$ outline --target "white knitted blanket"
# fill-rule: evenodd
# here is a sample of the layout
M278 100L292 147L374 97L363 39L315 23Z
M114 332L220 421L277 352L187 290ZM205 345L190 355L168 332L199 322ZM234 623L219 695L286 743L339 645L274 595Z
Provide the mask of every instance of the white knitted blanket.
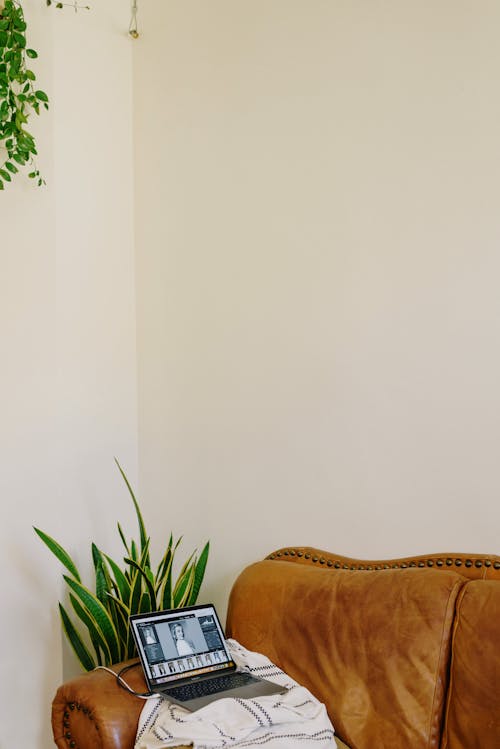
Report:
M190 712L164 698L152 698L146 702L140 717L135 745L135 749L164 749L184 744L193 745L194 749L243 749L266 746L272 749L312 748L331 749L335 748L334 731L324 706L305 688L299 685L263 655L246 650L234 640L229 640L228 644L233 658L241 669L286 687L286 693L252 699L222 698L194 712Z

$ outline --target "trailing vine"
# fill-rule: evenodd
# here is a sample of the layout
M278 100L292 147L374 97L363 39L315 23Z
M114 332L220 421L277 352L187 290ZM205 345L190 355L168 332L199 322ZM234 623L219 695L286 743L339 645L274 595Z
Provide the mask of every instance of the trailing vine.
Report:
M48 97L45 92L35 87L36 75L28 66L28 61L38 58L38 54L34 49L27 47L26 32L27 27L22 6L17 0L4 0L3 9L0 1L0 190L4 190L6 183L10 183L21 167L31 167L28 177L35 180L39 186L46 184L36 164L37 151L34 137L26 128L29 116L34 112L39 115L42 107L48 109ZM6 158L3 157L2 151L6 152Z

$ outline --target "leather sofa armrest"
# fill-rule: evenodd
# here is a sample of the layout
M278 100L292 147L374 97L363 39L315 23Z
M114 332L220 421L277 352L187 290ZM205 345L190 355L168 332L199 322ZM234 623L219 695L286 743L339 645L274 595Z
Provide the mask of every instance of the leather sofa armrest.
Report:
M143 700L132 695L118 685L114 676L105 670L99 669L82 675L64 683L58 689L52 704L52 725L54 740L59 749L133 749L139 717L144 704ZM135 691L142 692L146 689L141 670L139 666L128 671L124 678ZM118 671L124 664L119 664L112 667L113 671Z

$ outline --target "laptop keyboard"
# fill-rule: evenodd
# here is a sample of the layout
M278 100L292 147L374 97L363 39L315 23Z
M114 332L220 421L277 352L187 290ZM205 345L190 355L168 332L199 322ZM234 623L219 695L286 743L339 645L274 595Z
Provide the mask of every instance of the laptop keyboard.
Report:
M249 673L234 673L226 676L222 676L212 679L202 680L166 690L166 694L170 694L177 699L181 701L186 701L232 689L244 686L256 680Z

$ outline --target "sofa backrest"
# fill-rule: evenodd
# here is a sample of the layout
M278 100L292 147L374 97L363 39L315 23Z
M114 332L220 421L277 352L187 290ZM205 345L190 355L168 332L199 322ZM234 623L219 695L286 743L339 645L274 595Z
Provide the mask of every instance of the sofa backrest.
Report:
M443 737L442 749L497 749L500 745L500 581L482 580L468 582L461 592L457 602L450 675L450 683L446 709L447 715Z
M326 705L337 734L353 749L439 749L446 692L455 604L466 578L444 564L442 569L409 565L376 569L369 564L351 569L352 565L336 564L321 551L296 549L290 554L277 556L252 565L242 572L231 591L226 632L247 647L264 653L299 682L305 685Z

